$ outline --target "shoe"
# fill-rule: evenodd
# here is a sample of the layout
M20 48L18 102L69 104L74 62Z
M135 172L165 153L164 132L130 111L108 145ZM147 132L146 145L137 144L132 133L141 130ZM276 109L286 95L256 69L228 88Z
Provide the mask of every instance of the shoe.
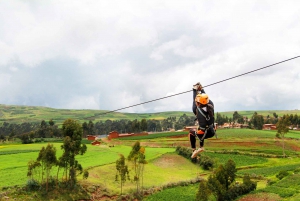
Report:
M202 148L200 148L194 151L191 157L191 158L195 158L199 153L204 151L204 150L203 146Z

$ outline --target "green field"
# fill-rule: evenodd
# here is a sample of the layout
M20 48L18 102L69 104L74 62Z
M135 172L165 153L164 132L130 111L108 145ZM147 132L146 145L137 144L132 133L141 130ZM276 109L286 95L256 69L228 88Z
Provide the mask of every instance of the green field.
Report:
M105 114L103 114L110 111L104 110L77 110L61 109L47 108L49 107L28 106L6 105L0 104L0 126L5 122L19 124L26 122L34 122L39 123L43 120L47 121L51 119L56 122L57 125L61 125L64 120L71 118L78 121L82 123L90 120L95 121L115 120L126 119L130 120L141 119L155 119L160 120L165 119L172 116L179 117L183 115L183 114L192 115L192 112L175 111L154 113L128 113L116 112Z
M239 180L245 173L258 180L258 189L253 193L258 196L264 195L271 196L274 194L286 200L296 199L300 194L298 173L294 174L294 171L300 168L300 161L299 152L300 148L299 141L300 133L293 131L287 134L288 139L285 140L287 158L282 158L282 154L281 141L275 138L275 131L259 131L247 129L220 129L218 132L218 139L213 138L205 141L206 151L200 154L209 156L215 160L217 164L224 164L230 159L234 160L238 169L237 175ZM201 177L205 179L212 171L203 170L197 165L192 163L187 159L180 156L175 153L176 146L190 146L186 133L178 133L176 132L167 134L153 134L148 136L142 136L139 138L141 145L145 147L147 164L145 166L143 187L147 189L158 188L165 190L156 192L152 195L147 196L146 200L191 200L195 195L198 188L197 184L180 186L180 182L189 182ZM132 145L136 142L137 138L127 138L126 140L122 139L117 139L104 143L99 146L93 146L88 143L88 151L83 156L77 156L77 160L83 165L83 168L89 170L89 178L85 180L78 176L79 182L86 186L91 186L96 185L108 190L107 194L112 196L120 194L120 183L115 181L115 161L119 158L119 154L123 154L125 157L129 154ZM17 144L0 144L0 188L4 189L17 185L25 185L27 181L27 164L29 160L35 160L42 146L46 146L47 143L32 144L26 145L15 143ZM283 170L289 171L290 175L279 182L276 178L276 174ZM135 187L133 181L127 181L122 192L130 193ZM56 148L58 158L62 153L60 148L61 142L53 143ZM276 181L272 186L267 185L269 180ZM52 174L56 175L56 168L53 168ZM167 186L175 186L171 188L164 188ZM174 139L173 135L180 135ZM288 186L289 190L285 190L285 186Z
M104 121L108 119L112 120L129 119L127 120L142 119L155 119L160 120L165 119L169 117L177 117L177 119L184 114L189 116L193 116L193 113L190 111L173 111L154 113L128 113L116 112L105 114L103 114L110 111L104 110L82 110L60 109L56 109L47 107L31 106L6 105L0 104L0 126L5 122L19 124L26 122L34 122L39 123L43 120L47 121L51 119L56 122L57 125L61 125L64 120L71 118L80 122L80 123L87 122L90 120L95 121ZM269 115L272 117L274 112L281 117L285 114L296 114L300 115L300 110L267 110L265 111L256 111L259 114L265 116ZM255 111L243 111L238 111L239 114L246 117L251 118ZM229 117L233 116L234 111L227 112L219 112L222 115ZM214 111L216 113L219 111Z

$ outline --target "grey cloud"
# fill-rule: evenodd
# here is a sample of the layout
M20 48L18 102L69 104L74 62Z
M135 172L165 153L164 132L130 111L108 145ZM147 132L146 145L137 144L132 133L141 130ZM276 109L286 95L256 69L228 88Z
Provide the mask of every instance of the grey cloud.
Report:
M40 105L58 108L93 109L112 110L190 90L192 85L199 81L204 85L213 83L295 56L299 53L299 40L300 23L294 19L299 15L296 8L299 2L287 3L266 1L262 3L229 1L223 2L216 1L204 2L193 1L189 4L178 1L156 1L146 2L130 1L115 8L116 1L65 2L51 1L46 3L34 2L11 1L0 4L1 15L0 56L0 92L5 95L0 98L2 104L12 104ZM295 86L300 86L298 61L295 60L206 88L206 91L215 103L217 111L277 109L293 109L300 108L298 99L300 95ZM178 96L123 110L125 112L154 112L176 110L191 111L191 93L186 93Z

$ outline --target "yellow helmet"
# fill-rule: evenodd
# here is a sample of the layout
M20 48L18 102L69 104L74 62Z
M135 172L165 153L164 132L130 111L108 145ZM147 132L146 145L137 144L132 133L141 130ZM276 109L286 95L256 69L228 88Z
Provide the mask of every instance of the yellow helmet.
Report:
M197 102L203 105L204 105L208 104L209 100L209 98L207 94L198 94L195 98L195 102Z

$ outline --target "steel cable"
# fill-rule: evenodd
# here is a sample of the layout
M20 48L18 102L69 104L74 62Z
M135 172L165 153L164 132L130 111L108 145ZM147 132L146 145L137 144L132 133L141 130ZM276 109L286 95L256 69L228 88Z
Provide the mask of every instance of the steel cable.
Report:
M271 67L288 61L295 59L300 57L300 54L299 56L293 57L276 63L259 68L242 74L225 79L205 86L203 86L203 88L218 84L222 82L223 82L239 77L252 73L257 71ZM110 111L98 114L101 115L102 115L114 112L125 109L148 103L164 99L179 95L190 92L193 90L190 90L182 92L167 96L144 102L125 107Z

